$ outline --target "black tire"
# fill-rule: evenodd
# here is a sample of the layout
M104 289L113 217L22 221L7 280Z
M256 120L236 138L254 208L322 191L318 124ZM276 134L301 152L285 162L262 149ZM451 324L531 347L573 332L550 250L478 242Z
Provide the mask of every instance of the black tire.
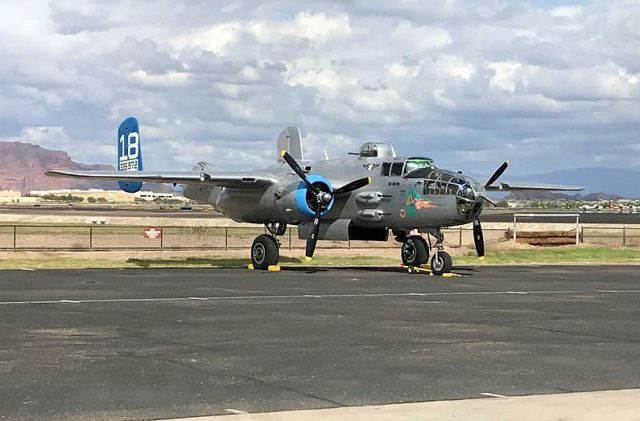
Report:
M423 245L425 251L424 258L421 260L420 265L427 265L429 262L430 247L424 237L420 236L416 236L415 238L420 241Z
M445 273L450 273L452 269L452 259L450 255L446 252L442 251L438 251L438 252L434 254L431 260L431 270L434 275L441 275Z
M263 234L257 237L254 241L251 248L251 259L254 269L265 270L270 266L277 265L279 258L279 250L275 239L271 235Z
M429 255L426 241L420 236L409 236L403 243L401 249L401 256L403 264L410 267L419 266L428 262Z

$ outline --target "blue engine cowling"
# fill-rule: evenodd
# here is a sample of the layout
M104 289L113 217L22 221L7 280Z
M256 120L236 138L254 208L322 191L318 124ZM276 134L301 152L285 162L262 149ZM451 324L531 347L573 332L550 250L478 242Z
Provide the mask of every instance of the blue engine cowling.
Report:
M305 184L302 180L297 187L295 195L296 206L298 211L305 216L312 218L315 214L315 212L310 206L308 202L309 197L306 182ZM334 190L330 182L326 178L319 175L311 174L307 175L307 177L310 182L325 192L333 193ZM334 198L332 197L329 203L321 213L321 217L330 212L334 203Z

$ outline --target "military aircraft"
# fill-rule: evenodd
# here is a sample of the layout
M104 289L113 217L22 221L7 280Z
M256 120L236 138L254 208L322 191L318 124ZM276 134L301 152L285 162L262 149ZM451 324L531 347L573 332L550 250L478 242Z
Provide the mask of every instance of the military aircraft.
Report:
M278 137L278 161L266 169L244 172L215 171L209 163L198 162L192 171L143 171L142 154L138 121L131 116L121 124L118 131L118 171L85 171L51 170L46 172L48 176L118 181L121 189L132 193L140 190L143 182L181 184L185 197L214 205L216 209L235 221L264 224L270 234L258 235L251 247L251 260L255 269L265 269L279 263L279 237L285 234L288 225L297 225L300 239L306 239L305 259L312 259L318 240L352 240L387 241L390 232L401 245L401 261L410 268L427 265L431 253L431 269L434 274L451 272L452 257L444 250L442 228L472 223L476 250L479 258L485 255L483 235L479 217L484 207L493 205L487 191L539 190L580 191L583 187L531 184L514 184L497 181L508 167L508 162L503 163L487 181L480 183L461 173L438 168L432 158L421 156L398 157L390 144L370 142L363 144L358 152L344 159L304 161L299 128L286 128Z

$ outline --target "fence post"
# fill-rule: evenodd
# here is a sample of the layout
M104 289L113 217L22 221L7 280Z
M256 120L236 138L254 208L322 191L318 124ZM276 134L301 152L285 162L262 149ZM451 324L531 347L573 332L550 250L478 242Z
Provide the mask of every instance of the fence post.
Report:
M622 245L625 246L626 246L626 226L623 226L623 235L622 237L623 241Z
M93 247L93 226L89 226L89 248L92 249Z
M514 243L517 242L516 226L517 222L517 216L514 212L513 227L513 239Z
M16 251L17 241L17 226L14 225L13 228L13 247L14 251Z
M292 250L292 228L289 228L289 250Z
M225 250L228 250L228 227L225 227L224 229L225 239L224 246Z
M162 250L163 246L163 242L165 233L165 228L167 227L160 227L161 232L160 237L160 247Z
M462 226L460 226L459 229L459 246L457 247L462 247L462 238L463 234L462 230Z

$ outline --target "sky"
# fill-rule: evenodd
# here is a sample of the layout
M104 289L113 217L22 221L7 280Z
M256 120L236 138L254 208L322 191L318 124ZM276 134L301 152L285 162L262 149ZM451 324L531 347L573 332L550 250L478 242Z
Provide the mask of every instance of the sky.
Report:
M276 159L276 137L285 126L299 126L303 133L307 158L341 157L368 141L392 142L399 154L433 156L440 167L488 175L504 160L511 160L511 174L539 173L556 169L599 166L640 169L640 1L559 1L373 0L317 1L95 0L74 1L0 0L0 140L18 140L68 152L74 160L87 163L116 163L116 127L128 115L139 118L145 169L189 170L197 161L208 161L221 170L244 170L268 165Z

